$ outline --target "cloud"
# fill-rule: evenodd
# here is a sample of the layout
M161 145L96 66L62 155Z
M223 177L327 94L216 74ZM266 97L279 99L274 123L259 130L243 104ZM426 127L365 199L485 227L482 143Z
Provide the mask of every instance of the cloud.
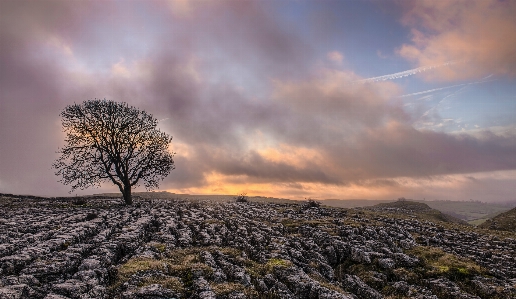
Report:
M357 78L352 72L321 69L316 78L299 81L275 81L274 92L273 96L276 102L286 105L298 117L299 121L304 123L311 128L310 132L299 132L301 136L305 135L309 138L313 138L313 142L323 142L352 135L367 127L380 126L387 121L393 118L405 119L407 116L396 104L392 105L388 100L393 97L399 95L400 91L399 87L389 82L385 82L374 84L355 85L351 83ZM303 124L298 124L295 118L290 125L304 127ZM289 132L296 133L296 129L292 128ZM326 140L320 139L326 136Z
M193 9L193 5L194 1L188 0L167 0L169 6L173 14L180 17L189 17Z
M355 154L355 160L346 163L361 165L361 169L368 174L373 174L378 177L399 177L404 176L417 177L485 171L504 170L514 169L516 165L516 160L510 153L516 149L516 135L502 136L486 131L476 136L464 134L449 134L438 132L417 130L404 124L393 123L381 129L373 131L361 138Z
M338 51L331 51L333 52L328 52L327 56L328 60L332 61L333 62L338 65L341 65L344 59L344 57L342 53Z
M162 188L187 192L238 192L244 188L256 194L304 196L316 194L334 197L339 194L375 197L390 196L397 192L423 190L419 183L429 178L455 176L468 173L516 169L514 157L516 143L514 135L485 132L466 135L439 133L415 129L410 115L397 97L402 94L402 89L392 81L369 80L358 76L353 71L318 68L316 62L327 58L339 64L343 59L343 53L324 51L318 58L309 42L278 20L272 2L224 1L204 5L202 1L172 3L180 7L171 12L169 3L160 1L139 7L113 2L106 7L94 3L34 2L2 1L0 5L0 91L0 192L64 195L68 188L59 184L50 167L63 138L60 128L59 111L69 104L97 97L127 102L153 114L160 120L159 127L173 136L176 168L162 184ZM361 84L352 84L359 80L366 80Z
M302 200L307 198L322 199L332 198L345 199L374 199L395 200L400 197L404 197L419 200L479 200L485 202L514 202L513 185L514 171L499 171L495 172L435 176L422 178L403 177L388 179L367 180L343 185L331 185L315 183L279 183L275 184L251 182L247 177L239 180L215 174L210 174L207 179L208 184L204 187L181 189L184 193L197 194L237 194L245 190L250 196L268 196L288 198Z
M274 85L273 102L269 104L276 113L274 117L259 119L246 117L253 125L247 127L242 120L243 135L236 135L240 141L239 145L220 143L196 153L196 159L206 166L206 173L217 173L219 182L233 178L246 179L249 183L276 184L295 182L302 184L320 184L328 186L362 185L366 182L379 182L401 177L423 178L473 172L515 169L516 164L511 152L516 150L516 138L512 135L497 135L488 131L475 135L457 135L415 129L398 103L389 101L399 90L387 81L383 87L377 84L365 87L346 84L354 74L325 70L316 79L297 81L276 81ZM255 132L257 128L272 140L268 146L255 148L246 148L256 137ZM251 110L258 107L248 106Z
M422 74L425 79L436 81L452 81L464 79L476 79L491 73L497 75L516 76L516 56L514 52L516 45L516 21L514 17L516 13L516 3L512 1L487 0L483 1L423 1L404 2L405 13L401 22L412 29L412 43L402 45L398 50L398 54L414 63L419 67L442 64L448 61L465 61L465 64L457 64Z
M131 73L126 65L123 58L121 60L112 66L111 69L112 74L115 76L127 77L131 75Z
M57 179L50 168L58 146L62 141L58 118L59 112L65 105L97 97L129 102L168 120L161 125L175 137L174 141L188 144L192 154L202 151L204 145L241 149L246 146L241 142L243 132L252 131L256 127L271 125L280 115L273 104L254 101L243 94L242 89L231 81L222 82L201 77L223 72L217 67L224 68L228 59L252 68L259 65L268 73L288 75L287 66L306 56L308 48L301 49L299 41L287 31L279 30L262 6L251 3L220 2L209 10L203 6L196 6L189 10L189 18L173 15L167 17L167 11L159 10L160 2L153 8L146 7L141 13L157 8L152 12L157 18L164 17L160 33L148 36L139 28L151 25L134 13L136 8L120 7L115 3L101 10L96 5L69 5L65 2L41 3L2 2L0 60L2 64L1 81L2 99L0 139L10 142L1 142L0 161L3 185L12 192L36 191L42 193L61 192L67 188L56 183ZM171 175L171 186L201 184L205 174L212 170L202 165L202 155L195 161L184 153L179 153L176 160L183 176ZM135 55L131 46L120 52L118 46L139 35L144 43L155 46ZM135 36L126 34L127 30L120 22L129 21L136 26L129 31ZM204 47L208 40L220 49L206 51ZM180 23L186 30L175 31ZM34 55L34 49L39 49L39 55ZM70 64L78 60L80 66ZM196 17L207 20L200 23ZM203 18L212 13L213 18ZM108 16L111 11L116 17ZM297 69L288 67L289 72ZM110 47L105 43L118 45Z
M62 46L67 44L68 31L77 28L78 15L72 4L68 5L51 1L26 3L19 1L0 1L0 8L0 89L0 163L2 186L2 191L45 193L58 190L62 192L66 189L55 184L55 178L48 162L55 157L55 151L61 142L60 126L56 119L63 104L60 85L68 79L62 74L60 65L54 61L53 50L62 53L69 53L69 46ZM54 35L58 33L63 37L58 40Z

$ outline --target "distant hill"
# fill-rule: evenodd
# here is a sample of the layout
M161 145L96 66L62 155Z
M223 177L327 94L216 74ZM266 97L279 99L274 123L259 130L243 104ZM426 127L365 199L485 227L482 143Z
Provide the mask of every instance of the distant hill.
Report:
M385 203L390 201L386 200L379 200L357 199L325 199L323 200L318 200L321 204L333 207L346 208L364 207L368 206L372 206L376 205L380 203Z
M500 214L490 219L479 225L480 228L509 231L516 231L516 207L506 212Z
M388 208L397 208L416 212L417 211L421 212L422 211L430 211L435 210L430 207L427 204L413 201L405 200L399 200L394 202L382 203L375 205L375 207Z
M512 208L516 207L516 202L508 203L488 203L476 201L446 201L443 200L439 201L418 201L425 203L430 207L438 210L442 212L472 223L475 220L492 218L500 213L510 210ZM474 224L479 224L478 222Z
M407 199L409 201L422 203L433 209L437 210L443 213L468 222L469 224L478 225L486 220L506 211L507 211L516 206L516 202L500 203L488 203L476 201L448 201L444 200L438 201L422 201ZM388 203L393 201L383 200L353 199L323 199L325 200L317 200L324 205L335 207L346 208L366 207L384 203Z
M367 207L366 209L383 212L399 213L415 215L419 218L435 222L436 221L446 222L451 223L455 223L468 224L465 221L444 213L432 208L425 203L407 200L397 200L399 201L385 203L381 203L371 207Z

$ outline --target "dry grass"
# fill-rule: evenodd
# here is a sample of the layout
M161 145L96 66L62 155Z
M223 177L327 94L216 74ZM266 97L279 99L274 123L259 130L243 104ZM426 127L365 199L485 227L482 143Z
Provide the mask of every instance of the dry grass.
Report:
M166 270L167 264L163 260L159 260L148 258L133 258L128 260L125 264L121 265L118 270L118 276L120 280L126 280L130 278L134 274L141 271L157 270L162 271Z
M212 289L214 293L218 296L221 296L230 294L234 292L244 292L246 288L245 287L244 285L238 283L226 282L228 283L211 284Z
M406 251L407 254L413 255L419 258L425 268L427 268L426 276L435 276L444 274L450 278L472 277L473 275L486 274L487 270L478 265L474 261L445 252L440 248L424 246L418 246Z
M269 274L273 272L275 268L287 268L292 266L291 262L287 260L273 258L269 260L268 261L268 262L264 264L257 263L253 261L249 261L246 268L246 272L250 274L253 277L261 277L267 274Z
M182 294L185 290L184 289L183 284L179 278L178 277L164 276L159 276L157 277L150 277L145 279L139 286L142 287L153 284L159 284L166 288Z
M144 281L145 285L156 283L167 283L173 286L177 289L176 279L181 279L183 283L188 284L192 277L192 273L202 274L203 276L210 277L213 273L212 268L202 262L199 254L204 251L213 252L217 250L232 258L240 257L242 251L234 248L226 247L191 248L167 250L166 245L161 243L150 244L165 256L163 259L137 257L129 259L126 263L119 266L116 280L112 287L115 288L127 281L134 275L141 272L157 271L163 273L164 277L155 277L151 278L161 282ZM275 263L271 262L269 266Z
M155 248L158 252L163 253L165 252L167 247L166 244L155 242L151 242L153 243L149 243L149 245Z
M316 227L321 230L331 235L335 235L335 236L339 234L339 228L334 222L334 218L327 217L323 219L317 220L302 220L285 218L280 221L285 227L289 233L297 233L298 228L305 225L312 227Z

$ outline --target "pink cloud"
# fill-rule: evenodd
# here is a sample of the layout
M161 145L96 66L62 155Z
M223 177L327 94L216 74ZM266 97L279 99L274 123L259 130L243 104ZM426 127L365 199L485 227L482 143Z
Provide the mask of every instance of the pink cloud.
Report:
M337 51L332 51L327 54L327 58L334 63L338 65L341 65L344 59L344 55L341 52Z
M463 63L450 65L431 72L422 74L427 80L448 81L477 78L492 73L501 75L516 76L516 55L514 51L516 47L516 2L510 1L487 0L483 1L423 1L408 1L405 6L405 13L402 19L403 24L412 28L412 43L402 45L398 50L398 54L413 62L418 66L425 66L442 64L449 61L462 61Z

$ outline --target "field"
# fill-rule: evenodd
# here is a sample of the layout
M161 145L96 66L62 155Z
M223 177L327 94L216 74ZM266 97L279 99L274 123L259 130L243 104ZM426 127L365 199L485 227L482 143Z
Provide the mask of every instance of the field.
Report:
M88 298L358 298L516 298L516 233L484 230L454 222L424 219L410 207L398 203L394 206L377 206L370 209L348 209L318 206L316 202L308 203L276 202L272 199L239 203L223 198L218 201L197 198L160 198L155 194L143 195L131 206L123 206L120 199L108 196L51 199L19 196L0 196L0 298L43 298L47 299Z

